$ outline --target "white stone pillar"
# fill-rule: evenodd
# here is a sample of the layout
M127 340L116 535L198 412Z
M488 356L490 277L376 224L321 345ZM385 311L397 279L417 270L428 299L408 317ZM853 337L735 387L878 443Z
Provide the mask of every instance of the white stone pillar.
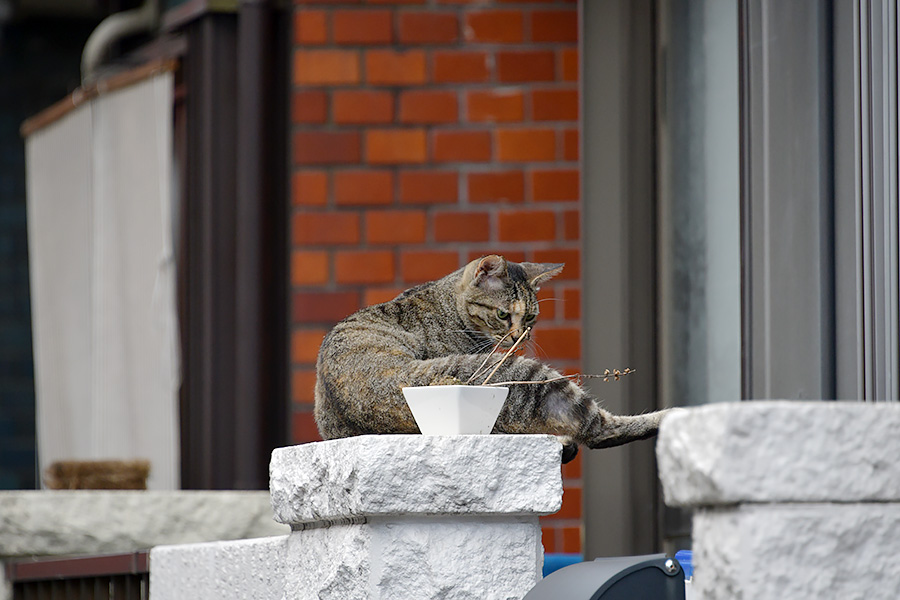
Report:
M765 402L715 404L677 412L663 421L656 450L667 505L695 508L693 527L695 597L706 600L736 600L852 598L896 600L900 592L900 405L847 402Z
M274 450L270 466L270 488L276 520L291 525L284 561L285 599L295 600L319 598L360 599L441 598L520 599L539 581L543 555L538 517L559 510L562 494L560 467L561 444L552 436L465 436L443 437L404 435L400 436L366 436L302 445Z

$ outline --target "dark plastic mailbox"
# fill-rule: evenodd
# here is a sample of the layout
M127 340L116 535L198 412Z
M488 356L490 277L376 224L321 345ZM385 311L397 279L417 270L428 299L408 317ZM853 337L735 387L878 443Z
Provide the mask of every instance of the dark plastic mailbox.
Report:
M685 600L684 573L678 561L660 554L628 557L602 558L568 566L552 573L541 581L525 596L524 600Z

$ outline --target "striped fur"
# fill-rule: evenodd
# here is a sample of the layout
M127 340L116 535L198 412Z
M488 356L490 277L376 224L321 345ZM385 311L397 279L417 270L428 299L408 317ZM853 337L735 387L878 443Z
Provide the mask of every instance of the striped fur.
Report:
M401 392L401 387L465 383L481 365L498 340L507 336L502 345L507 348L538 315L536 292L541 283L560 272L563 265L508 262L500 256L492 255L473 262L439 280L409 289L393 300L361 310L339 323L324 339L318 355L315 416L322 437L328 439L373 433L418 433L418 429ZM509 396L495 426L494 433L549 433L592 448L614 446L653 436L657 430L662 412L633 416L616 416L602 409L595 398L569 379L542 384L510 386ZM518 357L504 361L491 382L546 380L559 376L558 372L534 359ZM495 354L488 361L499 362L500 354ZM483 374L473 384L483 381Z

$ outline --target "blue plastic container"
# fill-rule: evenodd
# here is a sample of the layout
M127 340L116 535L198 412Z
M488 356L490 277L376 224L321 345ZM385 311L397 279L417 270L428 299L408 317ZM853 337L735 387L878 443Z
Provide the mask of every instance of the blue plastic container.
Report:
M692 555L692 551L688 550L681 550L676 552L675 558L682 567L686 580L691 579L693 574Z

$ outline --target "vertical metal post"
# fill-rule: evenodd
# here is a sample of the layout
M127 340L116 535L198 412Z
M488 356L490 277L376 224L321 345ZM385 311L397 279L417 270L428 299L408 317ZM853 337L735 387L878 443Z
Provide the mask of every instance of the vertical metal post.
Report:
M583 361L585 372L603 372L603 368L636 367L641 376L610 385L600 384L593 389L608 409L620 413L639 413L656 409L655 268L654 51L654 1L611 0L604 2L585 0L580 3L581 49L582 158L584 286L584 336ZM658 548L657 488L652 440L597 452L584 453L586 557L648 553Z
M273 228L285 226L273 219L273 206L277 201L273 194L272 179L279 173L273 156L272 111L274 56L272 8L267 0L242 0L239 10L237 71L237 157L236 232L237 236L235 296L236 300L235 413L238 437L234 440L239 449L235 457L235 486L239 489L261 489L267 486L268 449L266 443L267 420L273 417L271 405L280 399L272 372L279 355L275 347L276 340L267 325L279 305L272 296L273 269L282 263L272 260Z

